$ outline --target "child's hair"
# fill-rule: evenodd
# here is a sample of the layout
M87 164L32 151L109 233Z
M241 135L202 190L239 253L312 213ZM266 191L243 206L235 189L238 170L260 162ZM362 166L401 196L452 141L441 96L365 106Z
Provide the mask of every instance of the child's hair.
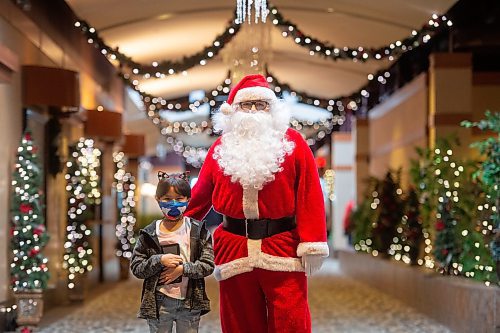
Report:
M190 199L191 195L191 188L189 182L189 171L182 173L176 173L168 174L159 170L158 175L158 179L159 181L156 190L156 197L160 198L163 196L173 187L175 192Z

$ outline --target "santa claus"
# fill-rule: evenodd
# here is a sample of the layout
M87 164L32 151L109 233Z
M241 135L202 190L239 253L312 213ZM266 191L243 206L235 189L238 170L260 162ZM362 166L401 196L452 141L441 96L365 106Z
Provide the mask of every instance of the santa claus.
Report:
M224 221L214 232L215 276L220 282L220 311L222 331L230 333L293 332L311 332L311 323L307 297L307 276L319 269L323 259L329 252L326 240L325 213L322 192L314 159L310 149L300 133L289 128L290 114L271 89L263 75L248 75L232 88L227 101L213 119L215 129L222 131L222 136L211 146L192 193L192 198L185 214L201 220L211 207L224 216Z

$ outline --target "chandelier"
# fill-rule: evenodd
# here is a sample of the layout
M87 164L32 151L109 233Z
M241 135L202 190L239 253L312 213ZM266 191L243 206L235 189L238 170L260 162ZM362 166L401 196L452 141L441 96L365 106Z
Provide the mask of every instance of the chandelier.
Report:
M254 12L255 23L259 23L258 22L260 16L262 22L265 23L267 15L267 4L266 0L237 0L237 14L236 23L241 24L248 19L249 24L251 22L252 14L252 5L253 5L255 13Z
M231 70L231 82L237 82L243 78L243 76L250 74L261 74L265 75L266 65L272 60L271 33L272 26L270 22L267 23L254 25L248 24L244 24L241 28L238 34L221 52L222 58L225 65Z

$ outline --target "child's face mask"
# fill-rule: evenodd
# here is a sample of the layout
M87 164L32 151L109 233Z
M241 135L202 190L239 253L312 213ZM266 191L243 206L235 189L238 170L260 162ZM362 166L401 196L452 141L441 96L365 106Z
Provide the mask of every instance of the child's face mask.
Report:
M177 218L181 215L183 214L187 207L188 203L187 201L185 202L181 202L173 200L169 201L158 201L159 206L165 216L165 217L173 219Z

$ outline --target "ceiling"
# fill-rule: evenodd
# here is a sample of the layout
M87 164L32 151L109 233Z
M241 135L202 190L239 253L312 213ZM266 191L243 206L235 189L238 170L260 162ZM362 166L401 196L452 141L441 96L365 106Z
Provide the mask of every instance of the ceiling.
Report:
M233 15L236 0L182 0L66 0L77 15L95 27L108 45L118 48L138 62L149 63L165 59L176 60L193 54L210 45L217 35L223 32ZM418 30L434 13L445 13L457 0L324 0L292 1L276 0L272 3L279 9L284 18L294 23L306 34L339 47L348 46L380 47L408 36L414 28ZM370 61L366 63L354 63L349 60L334 61L316 56L310 56L309 51L295 44L291 38L282 38L280 30L273 27L272 32L273 57L269 65L270 70L282 82L288 83L295 89L326 98L350 94L366 83L367 75L389 65L386 61ZM149 93L167 98L183 95L194 89L212 89L225 79L228 70L219 57L204 66L198 66L188 70L188 76L176 75L161 79L141 80L141 87Z
M233 16L236 0L228 0L66 0L77 15L93 26L108 45L115 47L139 63L150 64L154 61L177 60L196 53L212 43L217 35L222 33ZM279 9L284 19L292 22L305 33L325 43L339 47L381 47L410 35L413 29L419 30L434 13L439 14L445 13L457 0L322 0L292 1L276 0L272 3ZM367 75L390 65L388 60L382 61L354 62L350 60L333 60L309 55L309 51L299 46L290 38L283 38L279 29L271 27L272 58L267 66L280 82L287 83L296 90L326 98L348 95L360 89L367 81ZM197 66L189 69L187 75L173 75L163 79L140 79L140 86L145 92L166 98L180 97L195 89L211 90L225 79L228 69L219 55L204 66Z

